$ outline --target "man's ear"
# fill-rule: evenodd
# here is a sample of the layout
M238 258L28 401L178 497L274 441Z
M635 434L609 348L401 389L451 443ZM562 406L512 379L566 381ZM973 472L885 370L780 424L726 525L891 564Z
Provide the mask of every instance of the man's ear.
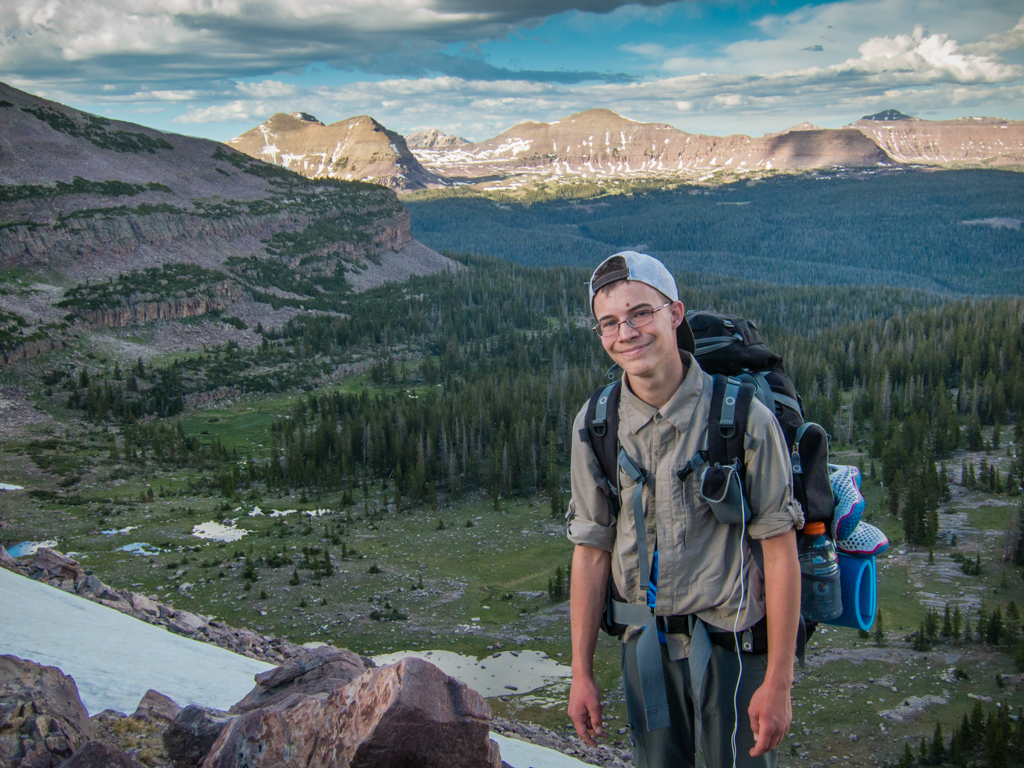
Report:
M673 329L679 328L685 318L685 307L681 301L674 301L669 308L671 315Z

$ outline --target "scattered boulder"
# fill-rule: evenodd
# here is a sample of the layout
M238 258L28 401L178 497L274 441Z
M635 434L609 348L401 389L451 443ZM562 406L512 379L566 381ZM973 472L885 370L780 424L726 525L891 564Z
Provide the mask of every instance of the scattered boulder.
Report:
M329 693L305 694L294 691L270 707L252 710L232 721L220 735L203 764L203 768L276 768L334 766L341 768L396 768L413 764L419 768L501 768L497 745L489 740L490 712L482 696L424 660L408 657L395 664L368 671L344 687Z
M76 750L92 738L92 726L73 679L54 667L42 666L7 654L0 657L0 761L0 765L18 765L22 768L54 768L72 756Z
M145 768L144 765L127 754L119 751L98 741L88 741L73 754L71 758L62 764L59 768Z
M196 614L182 610L174 611L174 615L168 619L167 624L168 629L174 633L186 636L192 636L204 630L206 625L206 621Z
M0 545L0 567L18 573L22 572L19 565L15 559L9 554L3 545Z
M150 689L145 693L136 710L130 717L146 721L158 721L172 722L182 709L178 704L168 697L154 690Z
M76 584L76 591L79 595L91 597L98 597L103 596L107 589L106 585L99 579L95 576L89 573Z
M77 584L81 579L85 578L86 574L78 562L64 555L58 551L47 547L40 547L36 552L30 568L34 571L44 573L51 578L61 582L69 580Z
M168 758L179 768L198 768L228 723L232 719L228 714L218 710L194 705L190 705L181 710L163 733L163 742Z
M304 649L298 656L282 665L255 676L256 687L229 710L233 714L241 714L259 708L266 708L278 703L294 693L310 695L328 693L343 687L366 672L362 659L358 655L347 649L338 649L328 646L322 646L312 650Z
M115 722L123 719L128 716L124 713L111 709L106 709L90 717L91 722L102 722L100 723Z
M146 596L136 593L129 593L129 601L134 611L148 616L155 617L159 615L159 606L155 601Z

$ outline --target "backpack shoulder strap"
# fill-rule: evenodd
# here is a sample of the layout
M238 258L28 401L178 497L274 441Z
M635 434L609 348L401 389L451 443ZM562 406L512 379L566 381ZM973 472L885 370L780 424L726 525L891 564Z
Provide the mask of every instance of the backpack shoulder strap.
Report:
M598 387L589 399L585 421L585 426L579 437L590 444L610 488L614 488L617 476L618 458L618 407L621 391L621 380L617 380L609 384ZM617 504L613 504L613 514L617 515ZM615 494L608 494L611 499Z
M708 423L707 450L709 463L725 466L739 460L742 468L744 452L744 441L751 403L754 397L754 386L742 382L738 379L717 374L714 377L714 387Z

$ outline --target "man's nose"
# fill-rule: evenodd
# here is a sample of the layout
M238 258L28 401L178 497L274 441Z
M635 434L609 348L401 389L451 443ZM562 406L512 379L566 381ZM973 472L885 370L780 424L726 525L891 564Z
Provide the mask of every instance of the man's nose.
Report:
M619 327L619 335L620 339L627 340L634 338L640 334L639 330L634 328L627 322L622 322Z

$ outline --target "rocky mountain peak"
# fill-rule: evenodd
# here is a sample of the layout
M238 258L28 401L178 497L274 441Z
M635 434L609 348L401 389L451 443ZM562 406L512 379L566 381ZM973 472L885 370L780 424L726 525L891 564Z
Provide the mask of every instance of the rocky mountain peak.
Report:
M417 148L427 149L440 147L457 146L463 145L469 143L465 139L458 136L447 134L435 128L431 128L423 131L418 131L410 134L405 137L407 145L410 149Z
M313 116L308 113L302 112L300 111L298 112L291 113L291 116L299 120L306 122L311 122L323 125L323 123Z
M894 109L889 109L870 115L862 117L861 120L880 121L889 122L911 120L917 120L917 118L904 114Z
M315 119L302 119L294 115L305 115L301 112L290 114L281 113L226 143L250 156L291 170L309 178L326 178L369 181L398 189L417 189L439 185L443 181L423 168L410 151L404 137L388 129L370 116L360 115L327 125Z

